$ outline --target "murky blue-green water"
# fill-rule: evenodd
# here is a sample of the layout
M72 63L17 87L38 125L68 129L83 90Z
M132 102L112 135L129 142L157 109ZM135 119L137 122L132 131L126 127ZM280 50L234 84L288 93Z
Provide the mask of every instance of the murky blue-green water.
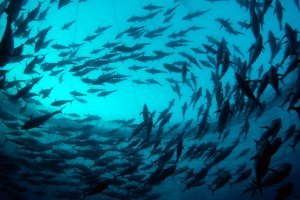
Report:
M55 0L36 1L32 0L0 0L0 133L0 184L0 199L177 199L299 199L299 149L297 145L300 140L299 114L300 83L299 53L300 5L299 0L164 0L87 0L83 1Z

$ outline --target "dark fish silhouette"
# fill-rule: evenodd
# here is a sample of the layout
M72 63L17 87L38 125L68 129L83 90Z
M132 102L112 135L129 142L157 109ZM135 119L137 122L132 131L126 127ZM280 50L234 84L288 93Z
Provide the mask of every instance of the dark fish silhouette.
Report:
M55 115L59 113L62 113L63 107L62 109L55 111L49 114L44 115L36 117L31 116L29 120L26 122L25 123L21 128L21 129L26 130L36 128L41 126L42 125L51 118Z
M40 78L33 79L31 84L29 84L26 86L19 90L18 91L16 94L11 96L10 99L11 100L17 100L26 96L35 85L40 81L42 77L38 77Z
M62 9L61 8L66 6L67 5L73 1L71 0L59 0L58 5L58 9Z
M12 56L13 56L14 48L14 39L12 31L12 17L8 13L6 27L3 35L1 39L0 46L0 67L4 67L9 61Z
M236 73L235 72L235 76L239 87L247 97L253 101L260 106L261 106L261 104L259 100L255 97L251 89L248 84L242 77L242 76Z

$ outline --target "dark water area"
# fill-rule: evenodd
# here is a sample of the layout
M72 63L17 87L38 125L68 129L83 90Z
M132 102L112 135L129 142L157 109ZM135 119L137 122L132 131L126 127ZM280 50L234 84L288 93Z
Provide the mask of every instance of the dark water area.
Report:
M298 144L300 140L300 41L298 36L300 28L300 0L79 0L0 0L0 200L63 199L71 200L82 199L122 199L159 199L163 200L230 199L300 199L300 150Z

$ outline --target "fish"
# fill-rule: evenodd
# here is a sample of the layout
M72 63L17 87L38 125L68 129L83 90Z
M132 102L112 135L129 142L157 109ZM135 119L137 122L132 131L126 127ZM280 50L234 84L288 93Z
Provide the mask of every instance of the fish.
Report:
M67 103L71 103L75 100L56 100L52 102L51 105L52 106L61 106Z
M277 43L278 38L275 37L274 33L270 30L268 33L268 41L265 41L269 43L271 53L271 57L269 63L272 63L273 61L273 60L280 50L281 46L281 42L280 39Z
M203 15L210 11L210 9L206 9L208 10L197 11L188 13L188 14L181 19L189 21L193 20L193 19Z
M257 39L260 35L260 20L258 15L257 15L255 10L254 9L250 9L250 23L247 28L249 28L251 25L252 29L252 32L255 38Z
M73 20L69 22L64 24L61 29L64 30L70 29L68 28L73 25L75 21L76 20Z
M22 10L22 6L24 6L28 3L27 2L26 0L22 0L18 1L19 0L12 0L14 1L10 1L6 9L7 14L11 17L12 21L13 20L17 19L20 11Z
M297 67L300 62L299 58L298 60L296 56L292 56L292 57L288 66L286 70L282 76L282 80L283 79L289 74L293 71L297 69Z
M278 183L285 179L290 173L292 169L293 165L289 163L282 163L277 165L272 168L270 168L270 171L267 175L266 173L266 177L264 177L263 183L263 187L268 187L270 186Z
M271 138L270 142L271 140L272 142L277 135L281 128L282 123L282 119L281 118L277 118L273 120L272 121L270 126L263 126L260 128L265 128L266 130L262 135L259 140L255 141L258 145L258 143L262 143L267 140L269 140Z
M29 120L24 123L21 128L23 130L27 130L40 127L42 125L51 118L55 115L61 113L64 108L61 108L61 109L48 114L43 115L36 117L31 116Z
M262 178L264 177L267 172L268 167L270 164L272 156L276 153L277 149L278 148L274 146L275 142L272 145L268 140L264 140L264 142L260 144L259 148L256 155L250 159L255 161L255 166L256 180L255 184L257 189L259 189L260 193L263 194L263 182Z
M150 4L147 5L142 8L149 11L158 10L156 9L160 9L164 8L161 6L157 6L150 3Z
M238 178L232 182L229 182L230 186L232 187L233 184L241 183L242 182L249 178L252 172L252 169L248 169L244 171L238 176Z
M12 30L12 18L9 13L6 21L7 21L4 33L1 39L0 44L0 67L4 67L9 61L13 55L14 47L14 38ZM14 3L10 3L10 5L12 4Z
M235 75L238 85L245 95L254 102L261 107L261 103L254 95L248 84L242 77L242 76L237 73L235 73Z
M182 71L181 69L182 73L182 82L185 83L186 79L186 77L188 70L186 63L185 62L182 66Z
M112 182L112 180L108 179L103 179L105 180L101 180L96 183L94 187L89 188L84 191L83 199L87 198L86 197L86 196L90 196L101 193L102 192L107 189Z
M261 33L257 38L255 43L251 46L249 50L250 52L249 56L249 60L248 67L252 65L257 59L261 53L261 52L263 48L263 41Z
M170 167L160 170L157 174L156 172L154 177L153 175L153 178L147 181L147 184L152 185L156 185L160 183L168 177L173 174L177 167L176 165L171 165Z
M149 123L148 122L149 117L150 113L146 104L144 104L143 109L143 111L139 114L143 114L143 119L145 124Z
M289 6L286 1L274 0L207 0L200 3L183 0L176 0L158 4L152 1L138 3L134 9L120 9L124 2L110 1L111 6L97 5L90 1L52 0L48 2L40 1L32 4L27 0L5 0L0 2L0 15L3 21L0 29L3 33L0 45L0 125L3 138L0 155L1 177L5 184L1 189L2 197L15 199L32 198L42 199L51 193L51 197L65 199L85 199L89 198L110 199L163 199L169 193L184 199L198 189L207 198L217 192L224 198L233 198L232 194L225 191L228 184L238 196L238 186L248 183L241 193L241 198L249 192L252 197L258 191L267 199L273 191L275 200L299 195L293 178L297 169L292 153L298 153L299 133L298 121L300 117L299 106L300 93L299 42L297 20L289 17L299 15L299 0L294 0ZM110 14L105 16L113 22L98 17L104 9ZM59 26L53 26L52 16L59 17ZM75 13L67 19L65 13L72 9ZM61 186L62 190L54 190L52 186ZM172 192L168 187L173 181L174 185ZM286 161L277 160L284 154ZM234 12L227 12L228 7L234 8ZM220 15L219 9L224 10L224 16ZM52 111L51 106L61 106ZM61 173L70 175L62 178ZM33 116L33 110L40 112ZM69 109L64 109L75 101Z
M131 165L126 168L122 171L114 176L114 180L115 179L118 177L131 174L135 172L135 170L136 172L139 166L139 163L137 163L132 165Z
M214 194L214 192L220 188L221 188L227 183L229 183L229 181L231 178L231 173L227 171L225 171L212 182L214 183L208 184L208 189L211 190L212 194Z
M280 1L278 0L276 0L275 4L274 15L276 12L276 14L278 21L280 29L281 31L282 29L282 25L283 11L284 9Z
M226 44L226 42L224 38L221 39L223 40L219 43L218 44L218 48L216 58L216 67L219 68L220 64L221 64L224 52L224 47Z
M260 18L262 18L267 12L271 6L273 2L273 0L264 0L263 3L263 7L262 11L260 15Z
M38 21L42 21L47 19L46 18L48 14L48 12L50 8L50 6L47 7L47 8L40 12L37 18Z
M180 136L178 142L177 146L176 147L177 153L176 160L176 164L178 162L181 156L183 149L183 141L182 137L184 136Z
M173 12L174 14L174 12L180 5L181 4L176 4L176 5L168 9L164 12L163 16L171 15Z
M279 79L280 81L279 75L276 68L273 66L271 66L268 72L269 79L270 84L275 91L278 96L281 96L281 92L279 88Z
M154 74L167 73L165 71L153 68L148 69L144 70L149 73Z
M74 90L70 92L68 92L72 95L78 97L86 96L86 94L79 92L75 90Z
M39 94L43 96L42 97L43 99L49 97L49 96L52 91L54 87L54 86L48 89L45 89L40 91Z
M230 65L230 63L229 52L227 51L224 56L223 59L222 64L222 68L221 73L219 77L219 80L222 79L222 78L228 70Z
M171 117L172 117L172 113L168 113L161 121L159 125L158 130L161 130L165 124L169 122Z
M153 118L150 114L148 121L147 120L147 125L146 130L147 128L146 137L148 138L152 131L152 129L154 126L153 122Z
M11 96L10 99L11 100L15 101L21 99L19 98L24 98L30 91L42 78L43 77L39 77L37 78L32 80L32 83L31 83L24 87L19 90L18 91L16 94Z
M246 155L250 152L251 149L249 148L247 148L243 150L236 156L236 160L237 159Z
M230 107L229 100L226 100L223 104L221 108L218 112L220 112L218 119L217 132L218 130L219 136L219 140L221 139L221 135L223 131L224 131L226 127L228 122L229 122L229 117L231 110L230 112Z
M289 145L293 150L295 152L296 145L300 142L300 133L298 133L294 136L293 140L293 144Z
M58 5L58 9L62 9L61 8L66 6L67 5L73 1L71 0L59 0Z
M242 133L244 133L244 137L246 140L246 136L247 137L250 127L249 121L246 117L245 122L241 128L240 135L240 137Z
M43 3L39 1L37 7L36 7L31 11L29 12L27 16L27 20L31 21L35 20L39 13L40 8L42 4Z
M257 98L259 99L267 87L270 81L269 74L267 71L266 73L264 73L260 80L259 86L257 90Z
M182 107L182 111L183 119L184 121L186 111L188 106L187 107L187 103L186 101Z
M163 66L164 64L164 68L170 72L177 73L182 73L183 78L184 77L184 73L183 72L184 64L181 69L178 67L177 67L173 64L164 63Z

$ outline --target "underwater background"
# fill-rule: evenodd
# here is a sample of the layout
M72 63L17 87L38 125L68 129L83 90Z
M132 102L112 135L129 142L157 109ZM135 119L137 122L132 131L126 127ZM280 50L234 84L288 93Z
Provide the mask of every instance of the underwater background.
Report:
M300 97L300 45L298 34L300 27L300 2L295 0L101 0L0 0L0 150L0 199L175 199L300 199L299 147L300 135L299 119L300 113L299 101Z

